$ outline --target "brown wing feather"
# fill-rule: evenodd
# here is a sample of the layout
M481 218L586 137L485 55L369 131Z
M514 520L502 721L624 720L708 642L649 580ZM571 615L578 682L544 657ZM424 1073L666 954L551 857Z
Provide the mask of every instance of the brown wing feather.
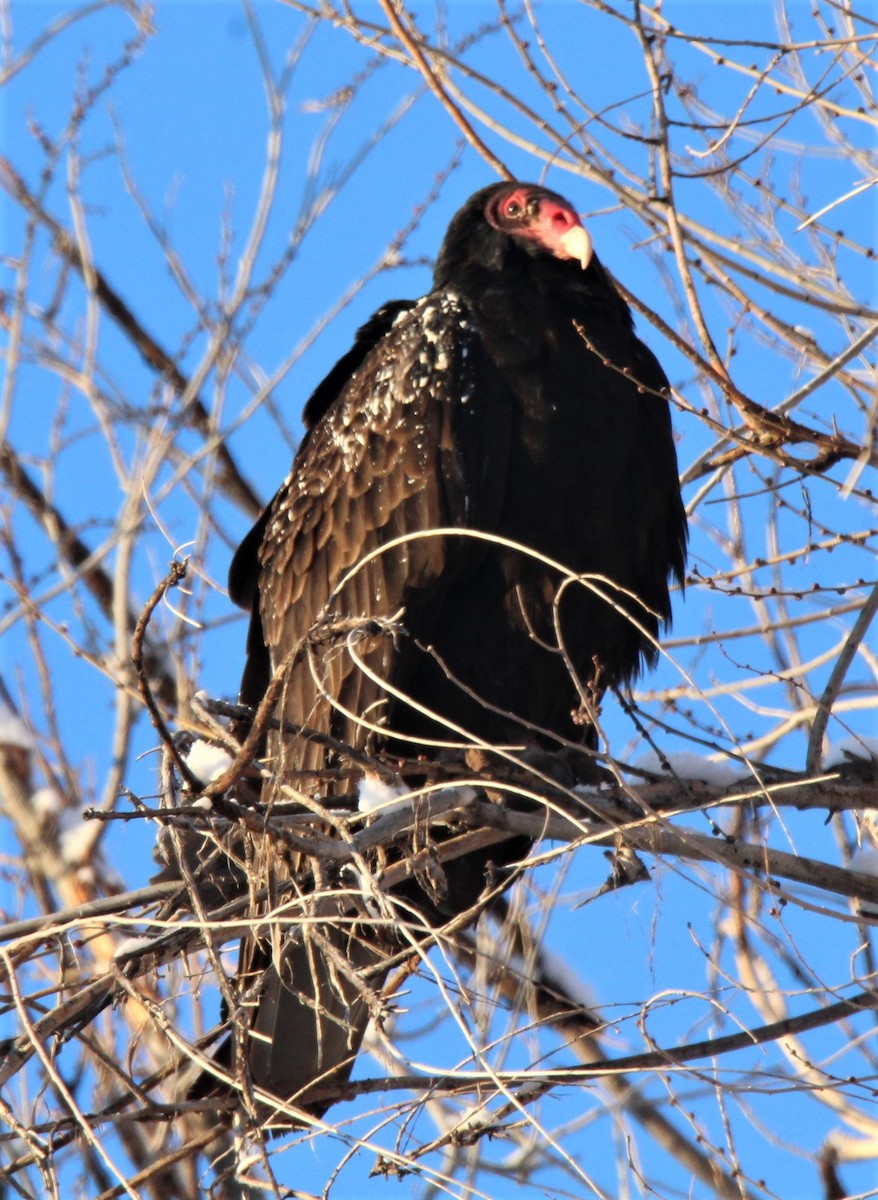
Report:
M464 510L465 470L449 485L441 461L451 445L451 409L473 357L460 353L467 327L454 300L426 299L415 306L372 349L335 402L325 407L303 444L290 475L273 502L259 556L260 629L274 673L291 649L307 644L307 651L287 670L277 716L362 748L370 736L368 724L381 720L385 697L382 685L359 668L343 635L326 635L333 620L394 618L415 593L422 601L448 570L457 548L439 537L417 539L377 555L355 570L366 557L399 536L439 528ZM300 936L282 943L276 932L269 944L253 937L242 942L239 974L243 983L261 980L262 998L255 1011L249 1061L254 1081L278 1095L295 1095L319 1079L345 1078L369 1017L357 988L342 978L312 940L316 932L357 969L380 966L383 952L368 945L368 926L335 925L324 897L316 924L303 919ZM333 763L320 741L274 733L268 743L272 780L323 792L327 784L314 775ZM406 645L368 631L356 641L356 653L378 677L406 690ZM275 841L256 839L252 861L255 883L283 880L289 872L301 880L303 915L313 917L306 863L284 860ZM341 778L329 784L335 793L354 790L356 784Z

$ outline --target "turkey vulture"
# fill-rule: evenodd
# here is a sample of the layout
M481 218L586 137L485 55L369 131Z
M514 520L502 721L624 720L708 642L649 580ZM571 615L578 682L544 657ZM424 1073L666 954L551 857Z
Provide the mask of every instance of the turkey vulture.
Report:
M535 183L503 182L476 192L453 218L438 255L432 290L419 300L387 303L358 332L354 345L311 396L304 410L306 432L288 477L235 556L230 573L230 596L252 614L241 700L257 706L280 663L288 662L276 711L282 729L267 736L262 801L308 792L355 805L357 781L342 748L453 759L455 746L500 744L545 751L589 739L582 696L628 681L655 658L654 639L670 615L669 578L683 579L686 533L664 375L655 357L635 335L630 313L601 264L572 204ZM252 860L259 882L294 877L300 903L287 926L250 937L242 946L240 1044L254 1085L315 1114L326 1106L309 1102L309 1088L346 1079L385 972L383 958L400 949L340 877L266 838ZM488 857L502 867L526 854L520 839L445 865L445 886L422 889L415 878L393 893L435 925L466 909L483 891ZM334 908L300 921L318 884L325 894L349 892Z

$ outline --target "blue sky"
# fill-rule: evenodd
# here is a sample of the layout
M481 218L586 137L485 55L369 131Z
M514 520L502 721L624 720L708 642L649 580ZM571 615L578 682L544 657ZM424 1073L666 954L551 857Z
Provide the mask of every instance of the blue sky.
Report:
M278 191L253 280L267 280L303 210L309 172L316 165L317 189L327 188L363 155L350 180L303 239L265 309L255 305L238 374L225 381L214 369L203 385L244 474L267 500L285 475L298 436L301 405L365 317L388 297L421 295L429 286L431 261L452 211L491 176L414 74L374 61L342 32L321 25L304 45L290 86ZM232 272L256 209L263 174L268 120L259 64L245 17L237 4L190 1L157 5L155 32L91 111L78 142L88 236L95 262L134 309L145 327L191 372L205 350L205 332L163 255L160 236L168 236L198 294L215 298L224 243ZM600 902L600 939L576 899L603 880L607 864L597 852L583 859L549 937L607 1004L636 1002L645 988L683 977L703 987L703 957L689 924L709 919L715 882L710 873L682 887L671 864L657 869L657 887L627 890ZM22 368L8 433L37 463L54 455L65 515L95 544L108 535L121 488L92 409L36 362ZM132 36L132 22L119 6L71 25L2 90L4 150L32 188L38 187L45 154L36 133L55 139L66 124L78 79L95 86ZM650 105L629 32L572 2L553 1L540 10L547 39L593 109L641 120ZM670 267L637 219L595 185L553 165L545 178L586 214L598 253L620 279L673 324L676 316L663 279ZM243 650L244 620L233 621L223 589L231 547L249 528L248 516L217 499L216 527L199 565L209 582L195 587L194 611L209 627L190 663L200 685L213 695L234 696ZM55 714L86 778L98 792L111 737L112 689L55 634L46 634L48 660L73 702ZM779 139L764 187L800 188L812 213L858 183L861 168L827 153L801 158L796 140L817 134L806 116L792 120ZM101 319L102 382L120 407L163 409L157 382L109 319ZM387 247L452 163L458 163L403 248L402 263L367 283L284 373L269 403L238 424L255 391L314 333L347 290L381 261ZM769 408L792 390L808 368L734 327L743 347L733 360L737 383ZM668 3L664 15L683 25L697 11L705 33L746 29L756 41L775 37L771 4ZM538 91L506 38L487 34L466 52L474 68L513 79L516 99L537 104ZM752 86L747 78L679 48L677 62L694 73L703 103L727 112ZM675 615L674 635L742 623L740 601L691 591ZM255 9L274 72L306 29L295 10L266 1ZM183 484L173 485L157 511L175 546L198 536L198 509ZM162 529L145 522L134 581L143 600L165 569L171 548ZM152 868L147 841L114 829L107 838L107 853L133 885L146 880ZM729 216L703 178L678 183L679 202L695 220L718 230ZM21 624L2 639L0 668L29 692L38 689ZM816 1106L791 1097L784 1111L790 1137L808 1148L832 1123ZM640 319L637 327L694 405L701 403L692 367ZM22 48L54 17L71 8L30 1L14 11L16 43ZM723 662L686 651L706 687L733 661L753 665L760 642L730 643ZM328 1151L302 1148L280 1157L303 1188L319 1187ZM655 1028L672 1041L706 1018L695 1002L681 1001L657 1015ZM462 1L447 8L449 39L490 21L496 6ZM850 944L809 945L809 958L831 979L847 979ZM842 250L845 282L856 297L875 303L874 273L869 263ZM836 861L820 815L796 822L796 845ZM829 388L808 403L815 420L854 422L848 399ZM845 204L837 225L854 231L874 228L874 202L868 193ZM840 330L826 316L790 305L789 321L808 321L832 352L844 345ZM676 417L682 466L710 443L697 420ZM39 236L32 286L43 300L54 285L48 240ZM480 103L524 137L530 126L508 103L474 88ZM63 166L47 191L46 206L67 227L72 221ZM51 551L34 528L30 572L38 582L54 578ZM718 345L723 346L734 317L705 288L704 301ZM528 151L497 138L491 144L523 178L536 174ZM3 244L16 249L22 241L22 212L3 198ZM155 758L132 763L128 785L145 796L155 789ZM803 1162L800 1175L773 1182L782 1196L813 1194L813 1167ZM809 935L808 913L787 910L783 935L794 944ZM134 463L138 452L134 423L120 419L116 431L123 457ZM855 502L831 515L839 528L863 528L870 519ZM841 551L830 564L839 580L854 582L865 570ZM692 553L705 572L720 554L697 528ZM792 214L780 214L777 235L801 246ZM792 738L781 747L779 760L797 766L803 743ZM349 1166L350 1189L365 1187L366 1155ZM614 139L622 171L640 152L621 137ZM790 513L782 533L804 538L802 517ZM72 619L63 595L47 609L59 622ZM833 496L818 480L813 486L815 512ZM803 643L810 653L829 638L823 628ZM137 749L147 753L156 738L142 726ZM357 92L348 108L337 100L353 79ZM768 116L774 101L761 95L753 105ZM870 1186L871 1168L845 1176ZM201 439L186 434L180 441L196 454ZM629 735L619 716L609 714L620 739ZM754 44L754 61L765 64L770 52ZM692 894L703 897L704 912L691 913ZM752 1098L768 1123L774 1109ZM193 473L195 494L211 482ZM667 1167L667 1177L686 1190L678 1172ZM157 227L148 230L138 196ZM763 530L750 528L746 535L759 545ZM722 710L737 722L739 709L732 703ZM874 733L868 713L858 727ZM75 288L64 304L82 302ZM559 1102L577 1112L576 1097ZM757 282L754 294L774 300ZM27 534L29 517L14 517ZM171 463L158 476L172 480Z

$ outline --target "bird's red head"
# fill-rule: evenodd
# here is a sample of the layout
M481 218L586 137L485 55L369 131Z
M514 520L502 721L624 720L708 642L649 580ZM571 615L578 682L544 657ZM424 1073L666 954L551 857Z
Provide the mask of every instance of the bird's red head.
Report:
M520 183L514 183L494 193L485 208L485 218L492 227L510 236L535 242L543 249L557 258L577 260L585 270L591 260L593 251L591 238L583 226L577 213L566 200L556 194L536 185Z

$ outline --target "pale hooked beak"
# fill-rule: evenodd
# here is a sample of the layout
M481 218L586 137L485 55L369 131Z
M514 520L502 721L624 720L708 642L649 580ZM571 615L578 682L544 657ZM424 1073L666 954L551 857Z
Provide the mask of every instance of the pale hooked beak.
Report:
M586 269L591 260L593 252L592 238L581 224L575 224L565 231L558 240L556 255L560 257L578 260L581 264L582 269Z

